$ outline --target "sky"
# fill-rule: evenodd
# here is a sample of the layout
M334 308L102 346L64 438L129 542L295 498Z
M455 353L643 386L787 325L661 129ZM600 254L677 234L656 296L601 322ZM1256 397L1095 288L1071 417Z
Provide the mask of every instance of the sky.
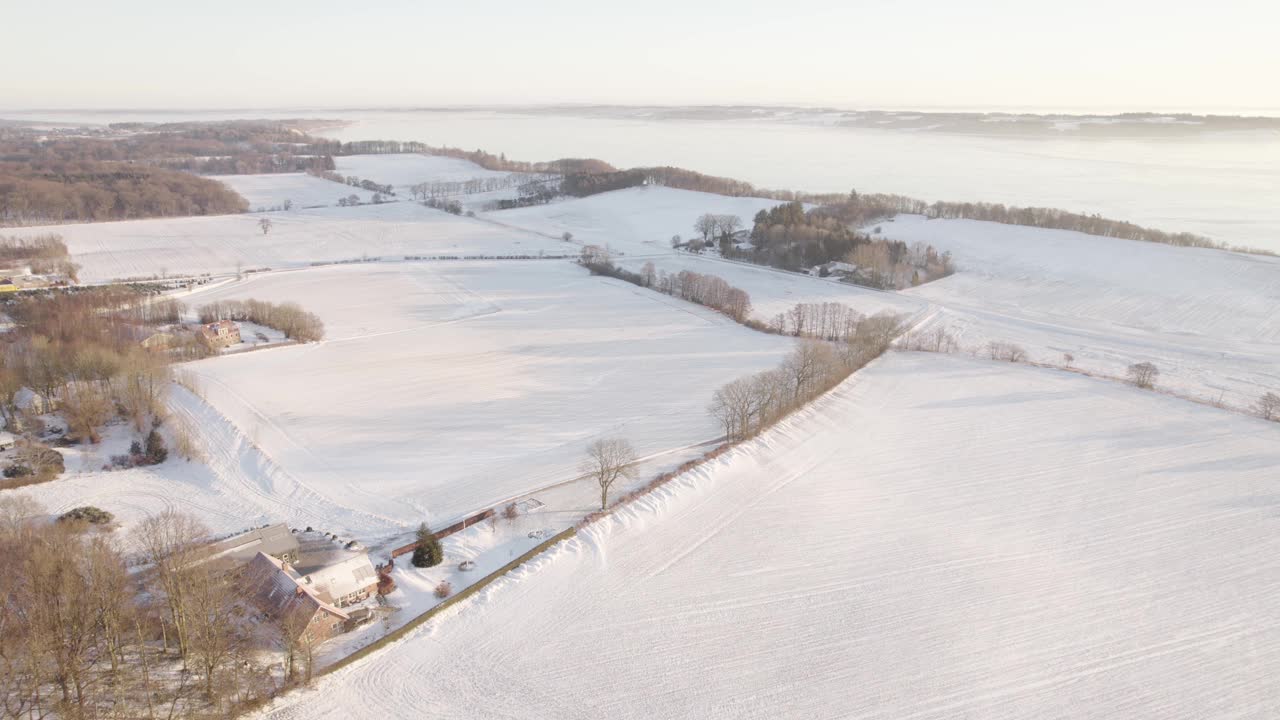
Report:
M10 72L0 73L0 109L365 107L545 103L684 104L798 104L853 108L963 108L1193 111L1210 112L1280 111L1280 44L1273 35L1280 22L1280 4L1270 0L1219 0L1213 3L1135 0L975 0L711 1L511 0L442 3L436 0L302 1L74 0L51 2L0 0L0 19L8 30L2 52Z

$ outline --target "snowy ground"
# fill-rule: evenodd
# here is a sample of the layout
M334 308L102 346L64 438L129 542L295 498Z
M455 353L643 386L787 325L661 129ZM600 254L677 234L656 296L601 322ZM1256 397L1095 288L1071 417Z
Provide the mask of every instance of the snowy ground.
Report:
M481 212L494 202L518 197L517 184L535 176L530 174L488 170L470 161L450 157L413 154L353 155L335 158L338 173L372 180L377 183L393 185L400 199L413 200L412 186L423 182L434 183L464 182L477 179L506 181L508 186L489 191L469 193L463 192L448 194L443 197L459 202L467 211Z
M102 465L128 447L128 432L107 434L102 445L67 451L67 473L56 480L15 491L28 494L56 514L78 506L94 505L112 512L124 533L148 515L172 509L193 513L217 535L282 521L297 527L314 526L329 529L348 529L361 536L374 536L396 531L399 526L325 499L302 485L257 449L250 440L217 411L179 386L173 388L171 410L198 429L204 460L188 462L171 453L169 459L161 465L103 472Z
M756 212L779 205L779 201L756 198L731 197L656 186L645 186L531 207L487 213L485 219L555 237L571 232L576 243L603 245L617 253L616 264L638 272L646 262L652 262L657 270L675 274L683 270L715 275L748 292L753 302L753 315L764 321L800 303L841 302L869 315L885 310L913 317L927 306L925 302L891 293L883 293L842 283L772 270L747 263L726 261L711 255L698 255L671 249L671 238L676 234L687 240L695 237L694 221L703 214L738 215L748 229Z
M1248 407L1264 389L1280 391L1280 271L1280 259L1096 237L1074 232L1031 228L965 220L929 220L916 216L901 216L894 222L881 224L885 236L909 242L924 242L954 253L959 270L956 275L908 291L903 295L929 302L934 313L929 325L950 327L965 347L978 348L992 339L1023 344L1034 361L1061 363L1064 351L1076 356L1075 366L1120 377L1131 362L1152 361L1161 369L1160 384L1186 394Z
M424 182L457 182L482 178L505 178L512 173L488 170L468 160L443 156L433 156L417 154L347 155L335 158L336 171L346 176L356 176L363 180L367 179L379 184L393 185L398 193L407 196L409 186Z
M534 234L450 214L408 202L345 208L328 208L266 215L274 224L265 236L259 228L256 214L147 220L21 228L22 237L53 231L63 236L76 262L83 266L79 276L85 282L149 276L234 273L238 268L303 268L314 262L350 260L365 257L444 254L528 254L564 252L563 244Z
M714 389L728 380L776 365L793 344L789 339L752 332L711 311L617 281L595 277L565 261L491 261L351 265L258 276L188 297L190 305L232 297L295 301L320 315L326 324L326 341L202 361L185 367L197 377L209 402L292 478L327 501L410 529L423 519L439 525L523 493L575 477L586 445L598 437L618 435L628 438L643 457L715 439L722 432L705 410ZM334 519L326 525L372 540L387 535L360 522L350 527Z
M274 174L209 176L211 180L217 180L229 186L248 201L250 209L254 211L270 210L281 207L286 201L290 201L294 210L318 207L337 206L339 198L345 198L353 194L358 196L361 202L369 202L372 193L351 186L337 183L304 173L281 173Z
M1280 664L1280 550L1273 471L1280 463L1280 426L1072 374L936 355L894 354L778 428L578 537L398 644L279 702L264 714L273 718L378 718L417 715L446 718L727 718L731 717L984 718L1181 718L1272 717L1280 712L1273 679Z

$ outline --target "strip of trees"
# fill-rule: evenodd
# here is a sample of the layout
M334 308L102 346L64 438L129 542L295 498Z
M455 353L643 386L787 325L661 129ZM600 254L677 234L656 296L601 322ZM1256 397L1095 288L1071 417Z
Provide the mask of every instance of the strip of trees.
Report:
M275 673L276 661L265 665L262 651L281 651L291 661L298 651L283 621L267 620L244 601L244 581L237 570L207 558L208 530L192 517L170 511L143 521L123 543L91 522L101 514L82 511L51 522L46 510L25 496L0 495L0 703L5 717L86 719L100 717L174 718L225 717L255 706L298 680L296 673ZM130 571L129 565L140 563L141 571Z
M745 324L750 316L751 304L749 295L743 290L733 286L717 276L684 270L673 274L656 270L652 263L646 263L639 274L616 266L604 251L596 246L585 246L579 262L594 274L617 278L656 291L711 308L728 316L737 322Z
M56 274L64 276L73 281L77 280L79 266L71 261L68 249L61 235L49 233L26 237L0 236L0 274L14 272L28 269L32 273L41 275Z
M779 367L734 380L717 389L707 410L720 424L729 440L740 441L754 436L841 382L854 372L885 352L901 330L902 324L900 318L885 316L864 319L859 332L855 331L845 342L835 343L812 339L801 339Z
M288 338L303 342L320 341L324 336L324 324L318 316L305 310L295 302L274 303L252 299L218 301L199 307L198 314L201 323L208 323L222 320L245 321L252 322L279 330Z

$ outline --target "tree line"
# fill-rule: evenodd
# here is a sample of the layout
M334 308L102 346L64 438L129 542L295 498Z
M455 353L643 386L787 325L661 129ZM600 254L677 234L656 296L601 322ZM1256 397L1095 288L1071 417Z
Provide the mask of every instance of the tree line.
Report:
M35 159L28 162L0 161L0 225L24 225L237 213L249 210L247 201L222 183L177 171L128 163L88 161L65 163Z
M717 276L685 270L672 274L656 270L652 262L647 262L638 273L616 266L602 250L595 246L585 246L580 260L581 264L594 274L616 278L675 297L708 307L724 314L739 323L746 323L751 313L751 297L743 290L733 286Z
M61 274L73 281L77 279L79 266L71 261L68 249L61 235L47 233L28 237L0 236L0 274L17 271L25 268L36 274Z
M754 436L846 379L851 374L887 350L902 327L901 318L888 314L861 319L843 342L835 343L809 338L801 339L779 367L730 381L716 390L707 411L719 422L729 441L741 441Z
M288 338L302 342L316 342L324 338L324 323L318 316L291 302L274 303L252 299L216 301L202 306L197 311L201 323L209 323L222 320L246 321L273 328L281 332Z

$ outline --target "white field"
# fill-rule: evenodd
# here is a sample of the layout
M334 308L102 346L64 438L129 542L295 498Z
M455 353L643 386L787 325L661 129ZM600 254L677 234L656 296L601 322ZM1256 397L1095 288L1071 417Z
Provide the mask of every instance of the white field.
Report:
M892 354L769 433L587 531L384 651L320 681L316 689L286 697L263 714L272 718L735 718L826 717L906 719L1145 718L1156 720L1278 716L1280 708L1274 679L1280 665L1280 552L1274 470L1280 463L1280 426L1078 375L937 355Z
M1022 344L1036 361L1060 363L1064 352L1073 354L1079 367L1120 377L1131 362L1152 361L1162 370L1160 384L1181 392L1242 407L1251 404L1264 389L1280 390L1280 258L1186 248L1092 236L1074 232L1031 228L965 220L929 220L916 216L903 216L882 225L884 235L909 242L924 242L954 253L959 270L955 275L903 293L928 302L934 312L930 325L950 327L964 346L977 348L994 339Z
M908 215L880 224L885 236L910 242L926 242L954 254L959 270L954 276L901 293L882 293L835 282L670 250L670 235L691 236L693 221L704 212L737 214L748 222L756 210L776 204L769 200L727 197L649 186L534 207L486 214L486 218L555 237L568 230L578 241L609 246L619 253L618 264L636 271L647 261L670 273L685 269L717 275L750 293L756 318L768 319L800 302L841 302L868 314L886 309L906 316L922 329L945 326L972 352L995 340L1022 344L1036 362L1061 363L1065 352L1075 356L1074 367L1120 378L1131 363L1152 361L1161 369L1160 385L1182 394L1243 408L1250 406L1264 390L1280 391L1280 273L1280 259L1096 237L1078 233L963 220L930 220Z
M384 256L455 254L463 255L563 253L564 246L548 238L434 210L407 201L350 208L336 207L295 212L164 219L22 228L22 236L55 231L63 236L76 262L82 264L81 281L90 282L161 275L216 274L234 273L238 267L283 269L305 267L312 263ZM267 236L261 232L257 219L266 216L274 223Z
M757 198L731 197L656 186L645 186L543 205L488 213L488 219L519 228L532 230L556 239L571 231L576 242L607 247L617 254L616 263L636 272L647 262L653 262L658 270L674 273L684 270L715 275L748 292L753 301L753 315L764 321L800 303L843 302L868 315L884 310L911 316L921 312L927 304L908 297L751 265L671 249L671 237L676 234L687 240L695 237L694 220L706 213L740 216L748 229L756 212L779 205L779 201Z
M132 436L122 427L104 439L103 446L83 448L65 453L68 473L57 480L17 491L31 496L55 514L83 505L95 505L113 513L123 535L146 516L171 509L192 513L216 534L225 534L268 523L287 522L294 527L314 526L328 531L349 530L362 536L378 536L393 532L399 527L383 519L363 514L342 503L334 503L303 486L259 450L231 422L207 404L180 387L174 387L170 409L200 431L197 441L204 459L188 463L171 452L169 461L157 466L111 471L100 470L112 454L124 453Z
M488 170L470 161L451 157L410 154L384 154L335 157L336 171L346 175L352 175L382 184L391 184L401 200L412 200L411 186L424 182L461 182L476 179L505 178L515 176L520 178L529 177L527 174ZM461 203L466 210L480 212L488 204L498 200L515 198L518 194L515 186L477 193L458 193L448 197Z
M443 156L432 156L416 154L384 154L344 156L335 158L336 171L346 176L356 176L363 180L368 179L380 184L389 184L395 187L397 194L409 195L408 187L423 182L444 182L463 181L481 178L496 178L507 177L512 173L488 170L468 160Z
M355 194L359 197L361 202L369 202L372 193L348 185L337 183L304 173L209 176L214 180L224 183L247 200L251 211L268 210L282 206L286 200L291 201L293 210L320 207L337 206L339 199Z
M328 327L325 342L206 360L186 366L197 377L209 402L293 479L328 502L356 510L357 522L334 530L370 532L360 513L409 529L424 519L438 525L525 493L575 477L587 443L604 436L626 436L644 457L715 439L722 433L705 409L715 388L728 380L776 365L791 346L791 340L752 332L713 312L617 281L592 276L566 261L494 261L350 265L259 276L189 296L190 305L231 297L297 301L320 315Z

